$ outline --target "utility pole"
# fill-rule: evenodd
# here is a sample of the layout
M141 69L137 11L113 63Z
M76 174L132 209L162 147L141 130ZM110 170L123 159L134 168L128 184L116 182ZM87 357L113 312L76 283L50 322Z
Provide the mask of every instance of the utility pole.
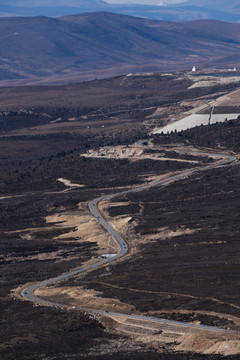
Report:
M208 125L212 124L211 123L211 121L214 109L214 105L213 107L212 105L209 117Z

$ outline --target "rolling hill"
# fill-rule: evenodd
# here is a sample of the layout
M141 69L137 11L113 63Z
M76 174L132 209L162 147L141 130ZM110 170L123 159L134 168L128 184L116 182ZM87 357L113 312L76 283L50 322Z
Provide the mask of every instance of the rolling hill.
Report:
M240 43L239 37L240 31L240 24L227 23L210 20L203 20L178 23L155 21L103 12L98 12L58 18L32 17L0 18L0 85L8 85L10 80L15 83L18 78L22 84L35 83L61 83L103 77L132 72L142 72L188 69L194 64L200 67L224 66L237 65L239 61Z
M218 1L196 0L182 1L182 3L167 5L168 1L164 2L159 1L158 5L145 5L130 3L126 0L126 4L111 4L103 0L72 0L67 2L64 0L57 0L52 3L45 0L37 0L33 2L29 0L2 0L0 6L0 16L45 16L56 17L94 11L104 11L133 16L158 20L173 21L184 21L198 19L212 19L235 22L239 22L240 18L240 7L238 1L234 0L224 1L222 0ZM164 3L164 6L159 6L160 3Z

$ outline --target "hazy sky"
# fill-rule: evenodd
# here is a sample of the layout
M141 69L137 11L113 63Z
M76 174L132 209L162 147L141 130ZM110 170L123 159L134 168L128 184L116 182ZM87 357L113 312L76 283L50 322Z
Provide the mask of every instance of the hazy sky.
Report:
M130 3L150 5L157 5L163 3L173 4L176 3L182 3L186 1L186 0L151 0L105 0L106 2L114 4L123 4Z

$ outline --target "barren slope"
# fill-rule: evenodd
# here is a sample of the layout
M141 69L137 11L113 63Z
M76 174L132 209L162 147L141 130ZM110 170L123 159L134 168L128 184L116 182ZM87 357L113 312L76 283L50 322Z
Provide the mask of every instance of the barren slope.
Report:
M209 20L183 23L173 23L143 19L103 12L89 13L55 19L44 17L20 18L0 18L0 71L2 80L16 79L23 78L22 83L27 83L31 80L37 82L44 78L53 83L75 81L79 79L90 79L100 76L131 72L190 68L194 62L197 66L203 66L235 64L239 63L239 41L240 25Z

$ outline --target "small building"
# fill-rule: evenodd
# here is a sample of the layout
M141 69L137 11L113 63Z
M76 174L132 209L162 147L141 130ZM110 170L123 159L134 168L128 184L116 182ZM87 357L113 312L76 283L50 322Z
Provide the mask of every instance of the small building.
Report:
M192 72L196 72L196 66L193 66L192 68Z

